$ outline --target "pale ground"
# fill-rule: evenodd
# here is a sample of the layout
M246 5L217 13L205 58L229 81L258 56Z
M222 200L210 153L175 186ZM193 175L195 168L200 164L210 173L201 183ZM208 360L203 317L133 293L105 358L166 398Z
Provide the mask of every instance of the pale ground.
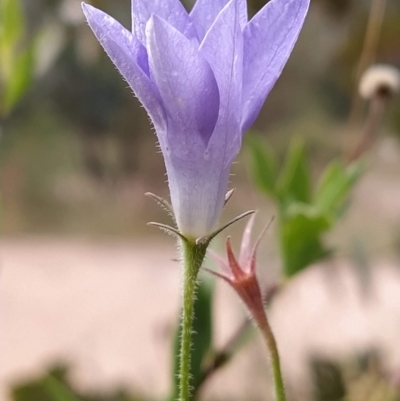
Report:
M10 383L38 374L56 360L71 361L73 379L82 386L100 391L109 389L118 384L125 384L148 394L162 396L168 391L169 339L180 296L179 265L171 260L174 256L173 242L164 244L155 251L148 245L106 242L76 241L28 238L23 240L2 240L0 244L2 264L1 291L2 325L2 345L1 400L7 400L6 389ZM376 344L384 350L389 367L400 366L400 273L395 267L387 263L381 263L375 277L374 296L370 302L361 302L358 281L341 262L338 275L330 274L331 270L314 268L298 278L277 298L273 311L273 324L279 341L288 378L295 381L307 379L304 366L310 351L331 355L345 354ZM223 394L234 396L236 391L249 397L261 388L268 391L263 379L267 372L263 352L259 353L260 342L239 355L230 368L219 374L211 384L212 393L219 394L223 383L229 383L240 374L244 378L229 386L223 385ZM218 289L218 342L222 343L243 316L241 307L227 288L221 285Z
M0 401L7 401L7 389L10 384L39 375L55 361L67 361L72 365L71 378L79 385L90 390L105 391L121 384L159 398L166 394L169 388L170 366L169 344L179 304L180 290L180 267L172 259L176 256L172 238L152 248L148 242L122 242L81 239L42 238L0 239L0 255L1 265L0 288L1 327L0 334L1 354ZM400 270L398 264L380 256L374 259L371 296L367 301L362 298L359 283L347 257L336 260L335 265L315 267L295 278L277 298L271 311L271 318L282 355L285 377L290 387L297 390L296 383L307 383L306 363L311 352L339 358L373 346L382 350L389 371L400 368ZM373 255L383 255L400 221L400 152L389 142L378 151L376 167L357 186L350 214L336 231L332 241L341 251L353 237L362 240ZM208 391L224 399L256 399L261 393L270 392L266 379L268 372L263 345L258 341L240 352L228 368L222 371L209 383ZM244 316L242 306L224 284L217 286L216 331L218 344L223 344Z

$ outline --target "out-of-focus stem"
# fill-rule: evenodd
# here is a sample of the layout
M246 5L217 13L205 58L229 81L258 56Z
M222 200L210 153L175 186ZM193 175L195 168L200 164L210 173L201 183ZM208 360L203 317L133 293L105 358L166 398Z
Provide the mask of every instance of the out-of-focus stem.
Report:
M269 351L272 369L276 401L286 401L285 391L281 369L280 363L280 359L277 344L266 314L263 300L256 276L253 274L246 277L236 284L236 289L244 302L248 308L254 320L262 334Z
M270 354L274 382L276 401L285 401L286 399L285 391L281 368L280 359L279 353L276 341L272 330L266 315L264 311L263 315L257 316L259 317L253 316L257 321L260 330L262 334Z
M357 145L348 158L348 162L350 163L356 160L372 147L376 139L378 131L382 121L384 115L387 99L388 101L388 93L380 93L378 92L371 100L369 107L369 109L361 139Z
M228 363L235 354L252 328L251 321L247 319L245 319L232 336L222 348L218 350L212 355L211 359L205 368L198 384L194 390L193 400L198 392L205 382ZM264 304L268 306L281 287L277 284L267 288L267 289L264 295Z
M367 28L365 38L363 49L361 54L357 68L357 78L359 78L366 68L373 62L376 55L381 30L385 13L386 6L387 0L372 0Z
M375 58L379 41L382 26L385 13L387 0L372 0L363 47L356 70L355 79L356 84L353 96L349 117L349 126L354 127L359 120L362 108L362 103L358 93L358 83L362 73L373 63Z
M207 245L203 244L198 244L188 240L181 240L184 274L183 290L182 323L182 331L180 347L180 376L179 401L189 401L191 385L190 381L191 377L190 372L190 358L192 342L193 308L196 286L197 276L204 259L206 253Z

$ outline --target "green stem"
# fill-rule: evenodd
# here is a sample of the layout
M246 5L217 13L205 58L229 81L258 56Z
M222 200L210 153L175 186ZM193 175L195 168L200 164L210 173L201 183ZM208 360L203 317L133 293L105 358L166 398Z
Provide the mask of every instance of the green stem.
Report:
M182 240L181 244L182 248L184 275L183 290L182 325L182 329L180 349L180 378L179 401L189 401L191 385L190 381L191 377L190 372L190 362L192 339L193 307L195 296L197 276L204 259L207 249L208 243L197 243L187 240Z
M272 369L275 389L276 401L286 401L285 391L281 369L280 363L280 359L277 344L274 335L270 326L267 318L264 313L264 317L258 322L260 330L263 336L270 353Z

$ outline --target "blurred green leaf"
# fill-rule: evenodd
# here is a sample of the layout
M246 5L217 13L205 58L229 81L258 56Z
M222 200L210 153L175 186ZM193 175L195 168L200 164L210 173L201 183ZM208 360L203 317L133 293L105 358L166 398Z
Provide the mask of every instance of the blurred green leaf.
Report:
M202 368L204 364L205 358L212 348L212 305L215 279L207 276L202 279L199 285L196 295L196 300L194 306L194 315L191 357L191 377L192 375L191 385L194 389L198 386L202 378ZM173 392L170 398L171 401L178 399L179 381L179 346L181 335L181 325L180 323L174 341L174 354L173 381L174 385Z
M311 190L309 169L307 165L305 147L303 141L299 139L295 139L291 144L285 165L282 173L279 179L278 186L278 190L281 197L285 202L290 204L293 201L308 203L311 201Z
M345 382L342 371L339 364L329 360L316 357L312 359L310 363L314 396L316 401L336 401L343 400L347 393Z
M329 251L323 247L320 236L323 232L330 228L331 222L327 216L319 212L316 208L309 205L296 203L291 205L287 212L280 216L279 227L282 256L284 263L284 275L288 277L292 276L318 260L328 255Z
M276 191L277 169L275 157L269 146L263 141L257 137L249 135L247 141L250 151L250 167L252 176L255 183L259 189L274 198L277 196Z
M315 205L327 213L335 213L342 204L353 188L364 168L362 162L356 162L348 166L344 166L342 161L338 160L339 161L334 161L328 166L323 175L317 188L315 196Z
M43 387L54 401L79 401L79 399L73 394L71 390L59 380L55 377L51 375L47 375L43 380Z
M21 38L23 34L24 30L24 18L21 6L19 0L0 0L0 49L3 47L15 45Z
M32 44L27 47L16 57L11 76L5 86L6 88L3 101L4 109L3 111L6 115L20 99L24 94L32 82L34 65L34 45Z
M149 400L135 393L129 394L127 390L119 387L113 390L104 392L95 391L84 394L80 393L67 379L69 368L65 365L61 363L51 367L41 377L27 378L24 382L15 383L10 389L10 399L14 401L144 401Z
M23 42L25 29L25 22L22 8L19 0L0 0L0 75L1 97L0 101L1 107L0 113L4 115L8 114L26 91L31 83L33 77L34 61L34 43L24 46Z
M42 377L29 380L25 382L19 383L10 390L11 400L18 401L77 401L76 397L72 396L68 398L55 398L53 393L58 392L71 392L71 390L67 389L66 377L67 373L67 367L60 365L50 368ZM58 391L56 389L62 386L64 388Z
M341 161L334 161L326 169L314 194L311 183L311 173L307 163L307 157L304 142L300 139L295 139L291 144L283 169L279 174L273 151L259 140L253 137L249 142L251 154L251 170L253 178L258 188L275 200L279 213L278 225L281 253L284 266L284 274L288 277L293 275L330 254L329 250L324 247L322 235L334 226L339 217L346 199L363 170L363 162L356 162L346 167Z

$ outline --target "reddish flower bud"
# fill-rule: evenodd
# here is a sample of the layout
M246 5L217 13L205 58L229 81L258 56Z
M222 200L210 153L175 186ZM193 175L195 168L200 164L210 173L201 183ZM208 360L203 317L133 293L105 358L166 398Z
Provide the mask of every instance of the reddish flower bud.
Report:
M250 218L243 235L239 259L238 261L233 252L229 236L226 243L227 261L216 254L210 252L211 256L221 268L221 272L217 272L212 270L207 269L208 271L224 280L232 286L244 303L259 326L264 326L266 321L263 298L256 273L256 255L258 246L263 235L270 224L267 225L260 235L252 249L250 243L251 235L255 214Z

